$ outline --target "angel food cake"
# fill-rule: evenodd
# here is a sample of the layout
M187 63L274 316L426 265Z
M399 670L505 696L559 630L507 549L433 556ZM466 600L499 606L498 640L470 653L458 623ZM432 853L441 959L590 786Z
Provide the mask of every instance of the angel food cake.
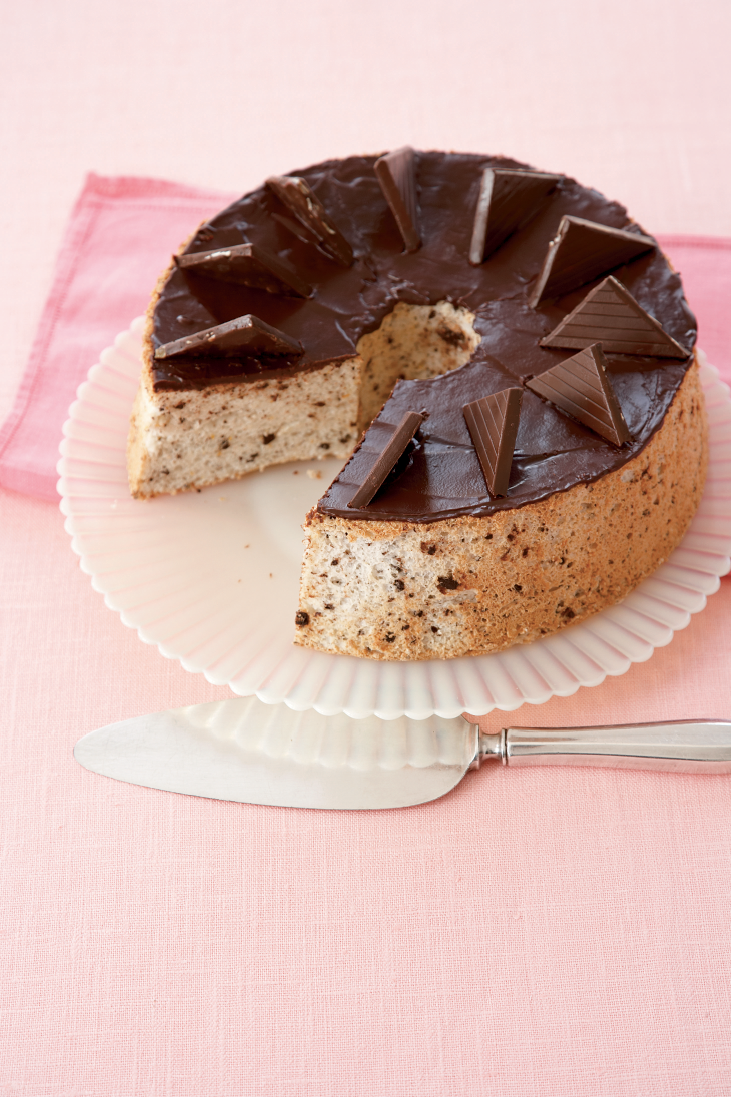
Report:
M148 315L142 378L131 425L128 462L131 490L138 498L201 487L282 462L332 455L350 459L305 521L306 540L294 642L325 651L383 659L443 658L497 651L553 632L619 601L677 547L700 501L707 459L705 414L694 353L696 327L677 277L658 247L619 205L561 175L549 175L505 158L400 149L393 153L331 161L269 181L199 228L158 282Z

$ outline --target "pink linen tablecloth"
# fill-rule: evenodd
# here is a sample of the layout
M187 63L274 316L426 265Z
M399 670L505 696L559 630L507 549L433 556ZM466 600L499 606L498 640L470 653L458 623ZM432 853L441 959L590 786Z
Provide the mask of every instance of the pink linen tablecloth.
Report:
M616 0L611 9L577 0L507 4L489 0L332 2L193 0L30 0L5 7L0 90L3 345L0 416L8 423L0 463L0 1078L1 1097L708 1097L731 1094L731 782L727 779L586 770L481 770L441 802L400 812L336 814L249 807L152 792L98 778L73 763L72 744L91 728L138 713L229 696L139 641L103 604L70 549L51 486L64 386L75 386L106 344L142 309L160 265L197 218L270 174L330 156L403 145L500 151L577 177L620 199L663 243L685 279L708 355L729 377L727 249L731 218L728 200L731 7L714 0ZM557 725L731 714L731 583L725 580L704 611L648 662L570 697L489 716L483 724ZM89 166L99 173L91 189L86 257L119 177L176 177L192 185L127 193L129 220L112 270L106 244L96 256L101 284L68 281L63 302L52 286L52 266L73 199ZM32 377L43 385L54 420L17 415ZM136 232L158 209L154 239ZM39 320L48 293L59 310ZM56 275L75 251L64 245ZM42 372L60 360L64 376Z
M315 1091L335 1067L344 1092L382 1092L388 1075L402 1071L399 1093L468 1092L473 1082L507 1093L521 1072L524 1040L531 1044L531 1070L544 1088L572 1067L577 1093L611 1092L617 1045L653 1017L653 1033L642 1036L643 1055L672 1056L664 1071L679 1070L702 1030L712 984L729 974L720 901L731 881L731 861L723 852L731 831L731 782L720 779L588 771L480 772L443 801L401 813L333 815L228 805L136 789L83 773L69 757L80 726L36 743L32 723L15 756L18 785L42 811L44 834L32 863L10 864L21 966L5 985L11 1017L14 985L25 982L23 1000L44 1033L44 1046L67 1077L88 1073L89 1056L110 1086L126 1043L135 1047L134 1077L152 1078L162 1051L191 1076L169 1081L169 1093L204 1093L209 1067L199 1056L203 1045L218 1061L220 1092L237 1092L245 1059L254 1058L258 1080L274 1093L284 1079L292 1092ZM61 420L97 349L143 307L149 285L189 228L226 201L223 196L154 181L90 177L76 205L24 380L1 441L0 471L8 488L51 499ZM727 683L729 584L670 646L620 679L512 717L513 722L553 725L731 713ZM89 599L53 513L37 504L35 537L24 546L24 567L40 601L49 533L71 587L63 634L75 637L71 656L90 660L88 680L98 685L91 725L145 709L144 670L120 680L108 664L113 652L88 637L76 603ZM662 244L683 273L710 355L731 375L723 306L731 286L731 242L711 238L669 237ZM60 1011L73 1028L81 1063L50 1035ZM34 1050L18 1048L10 1079L39 1076ZM610 1044L598 1030L614 1012L623 1019ZM22 843L23 811L5 833L10 846ZM26 981L39 962L50 981L32 990ZM185 700L222 693L199 685L177 696ZM699 918L711 916L702 948L693 944ZM492 730L509 717L495 713L480 722ZM43 682L32 707L54 691ZM698 845L703 848L704 877L697 876ZM42 926L32 962L26 951ZM136 641L128 633L116 639L126 648Z

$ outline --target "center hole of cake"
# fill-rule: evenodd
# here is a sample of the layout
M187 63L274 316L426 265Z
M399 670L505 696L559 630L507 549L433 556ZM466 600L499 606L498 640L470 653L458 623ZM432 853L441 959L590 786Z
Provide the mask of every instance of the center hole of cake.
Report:
M399 379L429 379L458 368L467 363L481 339L473 327L475 316L468 309L443 301L432 306L397 303L393 311L386 316L377 330L361 337L356 347L363 361L360 398L359 427L363 430L378 413Z

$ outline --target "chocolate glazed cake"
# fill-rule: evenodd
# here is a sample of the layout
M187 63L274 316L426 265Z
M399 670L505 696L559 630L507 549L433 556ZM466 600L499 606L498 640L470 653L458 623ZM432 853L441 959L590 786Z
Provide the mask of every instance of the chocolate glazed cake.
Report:
M676 548L700 500L707 461L705 415L694 356L696 329L678 278L656 245L619 205L565 177L542 173L504 158L403 149L383 156L330 161L268 182L201 227L161 279L150 307L143 374L129 438L130 489L139 497L203 486L282 461L333 454L352 457L309 516L295 642L322 650L386 659L450 657L495 651L551 633L620 600Z

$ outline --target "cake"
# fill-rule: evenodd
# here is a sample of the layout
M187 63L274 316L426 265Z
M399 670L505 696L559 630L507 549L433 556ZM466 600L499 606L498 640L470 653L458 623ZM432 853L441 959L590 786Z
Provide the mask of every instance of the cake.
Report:
M700 501L707 461L705 415L694 350L696 329L679 280L657 245L616 203L566 177L543 173L506 158L404 149L382 156L350 157L271 179L198 229L159 280L148 314L141 382L133 414L128 455L131 492L139 498L202 487L283 462L331 455L350 459L305 520L306 541L294 642L324 651L384 659L447 658L496 651L552 633L620 600L677 547Z

